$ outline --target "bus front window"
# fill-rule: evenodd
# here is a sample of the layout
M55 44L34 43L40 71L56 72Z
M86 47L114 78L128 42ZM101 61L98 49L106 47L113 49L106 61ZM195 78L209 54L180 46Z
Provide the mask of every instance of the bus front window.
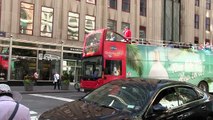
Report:
M101 62L102 64L102 59L99 55L98 57L94 57L86 58L83 60L83 79L86 80L84 79L93 80L97 80L97 79L102 77L102 73L101 70L102 72L102 67Z

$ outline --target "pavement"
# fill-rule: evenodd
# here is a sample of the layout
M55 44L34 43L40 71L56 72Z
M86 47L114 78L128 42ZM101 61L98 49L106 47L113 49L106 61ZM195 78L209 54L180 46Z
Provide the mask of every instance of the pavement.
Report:
M21 93L22 94L32 94L47 93L58 93L65 92L63 93L68 92L77 92L77 90L75 90L74 85L74 83L70 83L69 88L68 90L57 90L59 89L54 90L54 86L52 85L46 85L42 86L44 85L38 85L40 86L37 85L33 86L33 91L25 91L24 86L10 86L12 91L16 91Z

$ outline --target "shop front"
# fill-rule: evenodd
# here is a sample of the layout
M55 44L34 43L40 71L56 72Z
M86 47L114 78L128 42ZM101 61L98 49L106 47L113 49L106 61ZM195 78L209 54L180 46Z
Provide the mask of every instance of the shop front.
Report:
M37 71L39 75L39 77L38 81L49 81L53 80L53 76L55 72L62 73L67 73L70 77L70 81L74 81L78 80L81 74L81 60L80 62L81 56L81 48L77 48L78 51L72 47L66 46L64 46L60 44L54 44L50 45L45 43L35 43L23 42L18 40L14 40L12 41L12 45L10 45L10 40L1 40L0 43L0 81L2 81L23 80L25 75L33 75L35 71ZM10 48L12 50L11 55L10 57L10 52L9 52ZM12 66L8 69L9 67L7 66ZM11 57L11 62L10 60Z

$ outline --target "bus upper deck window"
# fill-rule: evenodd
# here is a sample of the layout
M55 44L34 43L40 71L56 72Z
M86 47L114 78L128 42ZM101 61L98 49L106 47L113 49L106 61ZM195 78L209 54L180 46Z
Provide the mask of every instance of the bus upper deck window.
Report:
M111 31L107 31L106 40L111 41L121 42L125 42L124 38L125 39L122 35L121 35L115 32Z

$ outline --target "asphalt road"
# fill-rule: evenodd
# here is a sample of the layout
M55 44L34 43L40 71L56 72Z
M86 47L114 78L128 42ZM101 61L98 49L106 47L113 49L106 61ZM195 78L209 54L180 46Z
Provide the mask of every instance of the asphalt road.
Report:
M75 91L77 92L65 93L52 93L34 94L23 94L22 96L23 98L21 102L24 105L30 108L31 114L31 120L37 120L37 116L42 113L48 110L57 106L59 106L67 102L73 101L80 98L85 95L85 93Z

